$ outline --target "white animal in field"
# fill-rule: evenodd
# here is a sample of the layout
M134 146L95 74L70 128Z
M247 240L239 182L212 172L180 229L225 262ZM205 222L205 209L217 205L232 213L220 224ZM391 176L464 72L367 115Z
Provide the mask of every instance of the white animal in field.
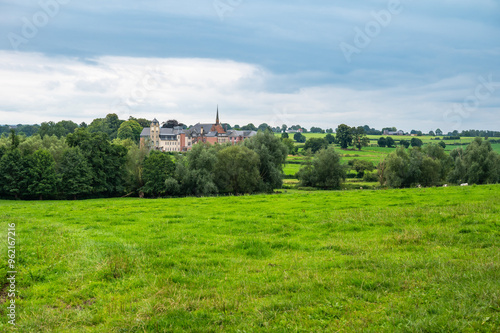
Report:
M443 187L448 187L448 184L444 184Z
M470 184L466 183L464 183L459 186L467 186Z

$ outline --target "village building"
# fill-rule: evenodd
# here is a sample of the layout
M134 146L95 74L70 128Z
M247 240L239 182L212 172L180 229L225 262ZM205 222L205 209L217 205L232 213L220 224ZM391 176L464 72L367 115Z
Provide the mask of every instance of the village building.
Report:
M230 143L234 145L257 134L257 131L246 131L228 130L224 128L220 122L218 107L217 109L216 120L214 124L208 123L199 123L188 129L184 129L184 126L180 126L170 125L177 123L170 121L161 126L157 119L153 120L149 128L144 128L140 136L140 143L141 147L146 146L156 150L167 152L180 152L190 150L194 144L200 143L219 144Z
M401 136L406 135L403 133L405 132L401 130L395 131L384 130L383 135L397 136Z

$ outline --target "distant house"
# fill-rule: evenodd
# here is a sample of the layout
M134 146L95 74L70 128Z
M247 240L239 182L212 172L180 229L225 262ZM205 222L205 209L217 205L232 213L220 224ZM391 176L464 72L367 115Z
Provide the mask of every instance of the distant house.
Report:
M160 127L158 120L154 119L149 128L144 128L140 137L140 142L141 146L148 146L152 149L168 152L180 152L190 150L192 146L198 143L221 144L229 143L236 144L257 134L257 131L247 131L227 130L222 127L219 118L219 112L217 108L216 120L214 124L210 123L199 123L186 130L181 126L168 126L164 125Z
M299 133L303 133L303 129L301 128L297 129L299 130L288 129L286 132L286 133L291 134Z
M404 131L400 130L396 131L392 131L384 130L384 131L383 135L396 136L405 136Z

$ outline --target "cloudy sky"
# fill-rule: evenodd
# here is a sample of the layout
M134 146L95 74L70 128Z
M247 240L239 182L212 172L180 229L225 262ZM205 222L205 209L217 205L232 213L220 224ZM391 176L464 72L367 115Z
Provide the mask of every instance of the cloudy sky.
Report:
M408 131L418 129L426 132L438 128L447 131L473 128L478 129L500 130L500 0L405 0L363 1L190 0L180 1L125 0L87 1L63 0L0 0L0 124L28 124L67 119L80 123L115 112L124 120L131 115L164 121L173 118L188 124L213 120L218 104L222 121L242 125L251 122L255 124L317 126L328 128L344 123L352 126L367 125L377 128L392 126Z

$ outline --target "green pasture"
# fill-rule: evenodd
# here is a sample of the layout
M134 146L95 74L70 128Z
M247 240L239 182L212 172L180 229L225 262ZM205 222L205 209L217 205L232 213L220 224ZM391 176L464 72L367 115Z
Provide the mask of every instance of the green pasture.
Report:
M492 144L492 147L495 152L500 153L500 143L499 143Z
M8 224L16 223L17 296L16 301L16 329L20 332L401 332L499 332L500 326L500 186L473 186L406 190L315 192L282 190L282 194L231 197L162 199L150 200L132 198L79 201L0 201L1 275L6 276L7 250L6 240ZM0 332L14 331L7 322L5 299L8 285L4 285L0 299Z

